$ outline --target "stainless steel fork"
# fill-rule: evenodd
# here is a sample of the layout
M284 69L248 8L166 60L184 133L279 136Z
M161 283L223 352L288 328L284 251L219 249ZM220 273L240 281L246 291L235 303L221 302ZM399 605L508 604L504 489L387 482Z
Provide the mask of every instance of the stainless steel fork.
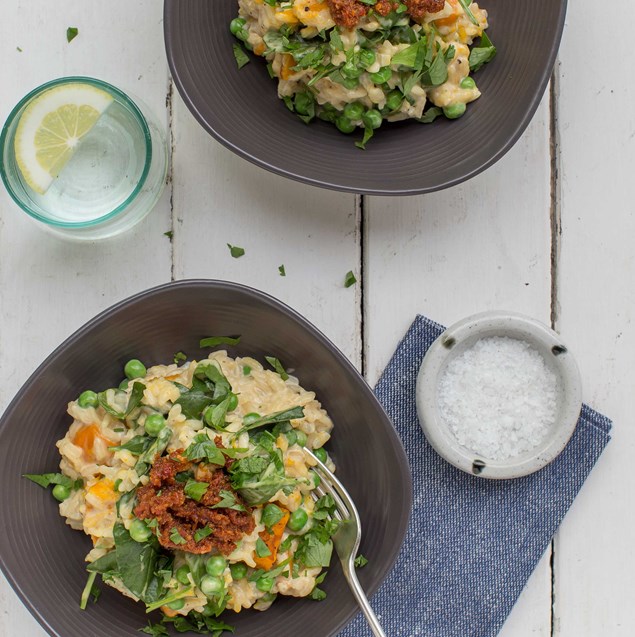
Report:
M316 463L315 469L320 477L321 482L314 492L320 495L330 494L336 505L334 516L341 522L339 528L333 537L334 545L342 566L343 572L349 586L356 600L376 637L387 637L380 624L356 575L354 561L360 546L361 536L361 524L358 512L351 497L341 483L329 469L309 449L303 449Z

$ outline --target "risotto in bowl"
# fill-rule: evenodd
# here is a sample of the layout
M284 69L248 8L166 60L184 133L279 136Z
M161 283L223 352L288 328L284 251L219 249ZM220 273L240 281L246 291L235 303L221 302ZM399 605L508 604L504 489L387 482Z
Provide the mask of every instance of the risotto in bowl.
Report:
M309 637L335 635L358 610L334 554L332 535L338 530L331 499L320 495L311 451L337 473L357 503L363 526L361 584L372 595L395 561L405 534L411 502L409 470L403 448L382 408L355 369L325 337L288 307L255 290L219 281L182 281L150 290L111 308L82 328L49 357L20 391L0 421L0 477L4 532L0 540L0 566L15 590L49 634L59 637L109 637L140 634L161 635L180 633L219 635L233 631L242 637L302 632Z

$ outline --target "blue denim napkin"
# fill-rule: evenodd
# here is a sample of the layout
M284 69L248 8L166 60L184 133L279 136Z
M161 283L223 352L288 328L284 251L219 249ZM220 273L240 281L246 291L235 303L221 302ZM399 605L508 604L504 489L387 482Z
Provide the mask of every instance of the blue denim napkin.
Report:
M477 478L458 470L443 460L428 444L419 425L415 403L416 379L424 354L445 328L419 315L408 331L376 386L375 393L392 419L408 455L414 482L414 506L404 546L392 572L371 601L388 637L493 637L498 634L519 595L585 480L610 439L611 421L585 405L573 437L561 455L547 467L527 477L508 481L496 481ZM371 637L371 631L359 614L341 633L339 637Z

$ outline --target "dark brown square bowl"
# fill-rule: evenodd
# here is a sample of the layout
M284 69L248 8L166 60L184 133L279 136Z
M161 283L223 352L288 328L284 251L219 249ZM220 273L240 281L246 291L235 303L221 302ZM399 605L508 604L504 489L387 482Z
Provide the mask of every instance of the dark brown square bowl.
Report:
M489 33L498 51L496 58L475 74L482 95L459 120L438 119L432 124L423 125L413 121L383 125L364 151L355 147L353 136L343 135L332 125L318 120L307 126L278 99L276 85L269 77L263 59L252 57L252 62L239 71L234 58L228 24L237 14L237 0L165 0L164 28L168 60L176 86L191 112L206 130L224 145L244 158L264 168L293 179L318 186L363 194L402 195L425 193L452 186L473 177L499 160L517 141L529 123L543 95L552 71L564 25L567 0L480 0L480 4L489 11Z
M229 352L260 358L274 353L296 374L304 387L314 390L336 425L328 447L338 467L338 474L358 505L363 527L362 551L371 561L359 576L367 591L374 592L393 566L403 540L411 507L411 480L407 459L392 424L364 380L346 358L325 336L290 308L257 290L226 282L197 280L167 284L132 297L104 312L70 337L40 366L14 398L0 422L0 508L3 528L0 537L0 567L24 603L47 631L57 637L119 637L136 635L148 620L144 608L106 586L97 604L90 604L86 611L79 610L79 599L86 580L84 558L92 544L85 535L66 526L50 493L20 477L25 473L56 471L60 460L55 442L66 434L70 421L65 405L86 388L100 389L119 384L125 362L136 356L149 365L172 361L174 353L181 350L198 359L207 355L198 348L199 339L208 335L241 334L240 344ZM355 604L335 559L324 587L329 596L322 603L286 598L279 600L266 612L226 613L226 621L236 626L236 636L293 635L324 637L336 634L357 612Z

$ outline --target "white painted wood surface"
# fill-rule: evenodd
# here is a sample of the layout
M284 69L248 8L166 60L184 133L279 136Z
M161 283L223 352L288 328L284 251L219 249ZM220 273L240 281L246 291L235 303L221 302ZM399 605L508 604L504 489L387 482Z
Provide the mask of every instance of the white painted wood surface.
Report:
M20 384L56 345L93 315L122 298L156 284L186 277L222 278L252 285L287 301L325 332L374 383L415 314L421 312L445 324L482 309L503 308L524 312L548 322L553 317L580 362L587 402L616 419L615 438L562 526L554 547L543 559L501 633L502 637L623 637L635 635L635 610L632 601L635 552L632 548L633 492L630 478L635 432L628 424L635 380L634 366L635 264L635 181L630 173L635 163L635 93L619 62L630 52L627 23L589 21L591 0L580 0L570 13L555 84L556 128L548 95L522 140L499 164L467 184L432 196L401 199L361 198L306 187L263 172L234 156L204 134L171 88L163 49L161 3L157 0L111 0L107 4L74 0L12 0L3 5L0 46L3 67L0 88L0 119L31 88L54 77L73 74L96 75L142 97L169 126L174 150L172 178L157 209L136 230L114 241L85 246L66 243L47 235L17 210L3 190L0 194L0 406L4 408ZM44 633L0 578L0 637L43 637ZM588 55L588 43L608 40L614 44L611 66L602 55ZM550 140L557 131L560 142L555 158L560 171L553 191ZM247 255L237 261L229 256L226 242L244 246ZM354 270L361 284L346 290L342 282L347 271ZM65 36L67 26L79 27L79 36L69 45ZM552 217L562 217L562 233L552 233ZM616 0L616 7L626 16L631 8L627 0ZM172 242L162 233L174 229ZM288 276L278 276L283 263Z

